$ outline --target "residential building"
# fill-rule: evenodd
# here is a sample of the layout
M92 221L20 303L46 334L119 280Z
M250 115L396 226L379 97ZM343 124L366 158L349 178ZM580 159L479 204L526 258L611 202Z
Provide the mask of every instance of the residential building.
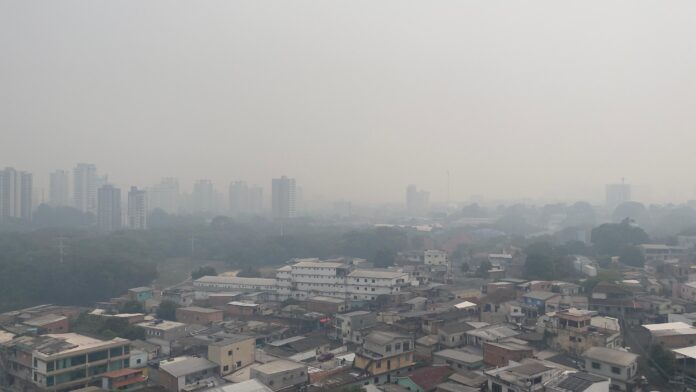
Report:
M208 179L203 179L195 181L192 196L192 210L196 213L212 213L216 211L215 192L212 181Z
M376 323L376 313L360 310L342 314L335 314L334 319L335 337L340 340L345 344L347 343L362 344L370 328L374 327Z
M485 342L496 342L519 335L521 333L504 324L498 324L496 325L490 325L468 331L466 333L467 344L473 346L482 347Z
M637 378L638 368L638 355L628 352L620 350L601 347L592 347L583 353L584 363L584 369L588 372L596 375L610 378L611 390L631 391L634 384Z
M57 170L54 172L50 173L49 184L49 203L53 206L66 206L70 205L69 176L68 171L62 170Z
M155 344L159 346L161 354L165 355L169 355L171 351L172 343L188 334L188 325L183 323L171 321L157 320L138 323L137 325L145 330L146 341Z
M54 314L48 314L24 321L23 324L37 329L38 334L56 334L67 333L70 329L70 325L68 317Z
M256 278L233 277L221 276L204 276L194 281L193 286L198 289L213 291L261 291L276 292L276 279Z
M135 287L137 288L132 288L128 290L127 295L129 299L134 301L143 302L153 298L153 289L150 287Z
M297 217L296 204L296 179L283 176L272 180L272 200L271 207L273 219L285 219Z
M222 336L212 336L212 341L208 344L207 359L219 365L219 374L224 375L232 373L255 362L255 353L256 343L254 337L245 335L226 335Z
M132 391L144 388L147 384L147 378L144 372L144 368L137 369L131 368L123 368L125 369L116 370L106 373L101 376L102 384L101 382L102 389L110 391Z
M169 177L170 178L163 178L160 183L149 188L148 195L148 208L152 211L159 209L169 214L176 214L179 210L179 183L178 179Z
M225 313L230 316L234 317L243 316L251 316L257 314L259 309L259 305L255 303L244 302L238 301L232 301L227 303L225 309Z
M88 212L96 214L98 206L97 199L98 180L97 175L97 170L95 164L78 163L73 172L73 200L77 209L83 212Z
M688 248L677 246L673 246L661 244L640 244L638 247L644 255L646 264L662 263L668 260L686 256Z
M471 322L467 321L453 321L440 326L437 332L439 341L441 346L453 348L462 346L466 344L466 332L476 328Z
M549 334L548 344L550 348L563 351L574 356L580 355L591 347L617 348L622 346L622 340L620 330L616 331L610 329L600 328L593 326L592 319L597 314L594 311L582 310L572 308L566 310L547 315L538 320L539 327L538 332Z
M459 349L447 349L433 353L433 365L444 364L448 365L451 369L456 370L464 369L467 370L475 370L483 366L483 358L481 355L473 354L467 351Z
M314 296L309 298L304 302L304 306L308 311L322 313L329 315L347 311L349 307L345 300L346 299L326 296Z
M683 322L670 322L672 323L650 324L643 325L643 327L650 332L652 344L660 344L668 348L681 348L696 345L696 327Z
M276 360L250 369L250 377L260 382L275 391L287 389L294 387L296 388L306 385L308 381L308 369L307 365L287 360Z
M423 258L424 264L429 265L441 266L445 266L449 265L447 252L439 250L425 250Z
M498 367L507 366L511 361L518 362L526 358L531 358L533 354L533 348L527 345L514 342L485 342L483 345L483 361L486 365Z
M374 331L367 335L364 340L362 347L357 350L355 359L354 366L374 378L373 382L376 384L386 382L391 382L391 374L402 369L409 368L415 364L414 359L414 345L411 337L397 333L381 331Z
M397 378L396 384L404 387L407 391L416 392L433 392L439 384L447 380L448 376L452 374L452 370L446 366L428 366L416 370L405 376ZM390 389L385 388L385 392Z
M549 383L546 387L546 391L551 392L609 392L610 388L610 380L607 378L584 372L577 372L573 373L570 373L560 378Z
M543 291L532 291L527 293L522 296L522 300L525 305L530 306L537 308L540 314L544 314L546 311L546 302L550 300L555 297L559 296L559 294L551 292Z
M141 230L147 229L148 208L147 204L148 200L146 190L140 190L136 187L132 186L128 194L128 215L127 213L128 226L130 229Z
M156 377L157 383L163 387L169 392L179 392L184 390L187 386L198 385L198 382L207 378L217 375L219 365L204 358L188 356L182 356L169 359L160 362Z
M16 170L9 166L0 172L0 221L11 219L26 221L30 221L33 209L32 193L33 183L33 178L31 173Z
M398 294L402 289L411 285L411 282L408 273L382 269L357 269L348 274L347 285L347 296L354 301L367 301L374 300L380 295L387 295Z
M424 216L427 212L428 205L429 199L429 192L421 190L419 191L415 185L409 185L406 189L406 205L407 213L412 216Z
M347 277L350 269L345 263L336 261L321 261L318 259L296 259L294 264L282 267L277 270L276 277L278 292L278 297L282 299L291 298L303 300L316 295L345 299L347 288Z
M521 363L511 362L508 366L488 370L484 372L488 379L488 391L495 392L529 392L544 391L545 385L563 376L564 371L558 368L552 367L540 361L532 359L525 359Z
M223 385L216 387L204 390L204 392L272 392L273 390L269 388L260 382L254 379L249 380L236 383Z
M222 310L206 308L194 306L190 306L188 307L181 307L176 309L176 321L187 324L209 325L215 322L219 322L223 320L223 312Z
M120 229L122 221L121 202L121 194L120 189L110 185L103 185L98 191L97 227L102 231L109 232Z
M17 386L25 390L54 391L60 391L80 388L99 381L102 374L129 367L130 342L126 339L116 338L104 341L73 333L51 334L36 336L22 336L0 344L0 359L4 365L4 370L14 377Z

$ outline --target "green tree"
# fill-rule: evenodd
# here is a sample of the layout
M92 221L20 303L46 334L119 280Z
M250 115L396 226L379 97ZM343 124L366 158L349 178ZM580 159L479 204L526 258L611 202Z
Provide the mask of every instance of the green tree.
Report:
M626 245L619 253L619 259L621 263L631 266L638 267L643 267L645 263L645 259L644 255L637 246L630 245Z
M198 268L198 269L191 272L191 278L195 280L200 278L204 276L217 276L217 272L214 267L208 266L202 266Z
M630 220L625 219L620 223L609 223L601 225L593 229L591 233L591 241L597 249L599 254L615 256L619 255L620 251L627 245L637 245L648 242L649 238L645 231L639 227L633 225Z
M483 260L479 265L476 272L476 275L483 278L488 278L489 274L489 270L493 267L490 261L488 260Z
M531 244L526 249L527 255L524 268L525 276L531 279L551 280L556 279L566 278L574 274L570 257L561 253L558 249L548 242L544 241Z
M674 353L659 344L652 344L649 351L650 355L649 357L651 364L657 367L659 373L665 381L674 375L676 367L676 359Z
M156 314L157 318L166 320L175 321L176 319L176 310L179 306L173 301L166 300L162 301L157 309Z

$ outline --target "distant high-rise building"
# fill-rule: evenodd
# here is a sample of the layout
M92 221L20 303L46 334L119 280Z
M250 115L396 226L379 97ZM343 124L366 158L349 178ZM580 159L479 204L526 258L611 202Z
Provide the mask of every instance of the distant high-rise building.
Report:
M249 187L249 212L252 214L263 214L263 187Z
M119 188L107 184L98 189L98 200L97 223L99 230L108 232L120 229L122 225L121 192Z
M609 211L613 211L617 206L621 204L632 200L631 197L631 185L623 183L611 184L606 185L606 206Z
M296 183L295 179L282 176L281 178L273 179L272 182L272 217L275 219L284 219L296 217Z
M69 206L69 175L68 171L62 170L57 170L51 173L50 174L49 203L54 206Z
M406 207L409 214L413 216L420 216L424 215L427 211L428 204L429 198L429 192L425 191L419 191L415 185L409 185L406 190Z
M230 184L229 189L229 210L232 215L237 215L249 213L250 205L250 199L249 188L245 181L235 181Z
M160 209L169 214L176 214L179 210L179 184L178 179L169 177L170 178L163 178L160 183L150 188L148 195L148 206L150 210Z
M95 164L79 163L74 170L74 179L73 183L74 191L73 195L75 207L81 211L95 213L97 212L97 190L99 186L100 179L97 178L97 170Z
M147 228L147 215L148 211L147 204L147 195L146 191L137 189L137 187L131 187L128 196L128 211L127 215L128 225L131 229L143 230Z
M32 195L33 179L31 173L16 170L13 168L9 167L0 172L0 221L10 218L25 220L30 222L33 207L32 200Z
M206 213L214 212L216 203L215 191L211 180L205 179L195 181L192 196L193 212Z

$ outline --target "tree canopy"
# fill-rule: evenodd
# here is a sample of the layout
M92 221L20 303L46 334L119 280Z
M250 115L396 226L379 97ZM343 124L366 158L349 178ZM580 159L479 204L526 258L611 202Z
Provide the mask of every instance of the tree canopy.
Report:
M591 233L591 240L599 254L604 254L614 256L618 256L621 251L628 245L637 245L649 242L649 238L645 231L639 227L632 224L629 219L625 219L620 223L609 223L603 224L593 229Z

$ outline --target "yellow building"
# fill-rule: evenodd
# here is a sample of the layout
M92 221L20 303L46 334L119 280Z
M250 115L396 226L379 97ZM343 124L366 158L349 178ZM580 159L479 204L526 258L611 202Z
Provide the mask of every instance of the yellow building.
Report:
M380 331L376 331L367 335L361 348L356 354L354 366L375 377L376 383L383 382L390 382L392 373L397 374L401 373L401 370L414 365L414 346L413 341L410 337L396 333ZM381 376L386 376L386 379L382 380Z
M208 359L220 366L220 374L225 375L229 374L241 368L249 365L255 362L255 338L244 335L232 335L234 336L221 337L210 342L208 346Z

